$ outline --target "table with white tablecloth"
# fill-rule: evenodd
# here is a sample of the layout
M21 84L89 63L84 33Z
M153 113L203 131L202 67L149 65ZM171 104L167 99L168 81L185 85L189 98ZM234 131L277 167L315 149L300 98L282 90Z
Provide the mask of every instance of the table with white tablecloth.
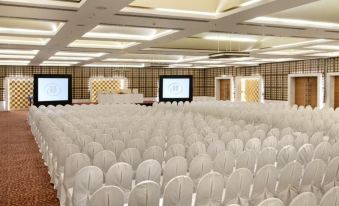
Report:
M143 103L144 99L144 98L143 94L122 94L104 93L100 93L98 96L98 104L128 104L139 103Z

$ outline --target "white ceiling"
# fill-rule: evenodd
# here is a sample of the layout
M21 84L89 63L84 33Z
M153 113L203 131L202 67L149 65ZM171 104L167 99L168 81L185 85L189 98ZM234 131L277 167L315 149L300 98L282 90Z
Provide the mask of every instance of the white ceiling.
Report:
M202 0L82 0L0 0L0 65L47 65L80 66L141 67L152 65L159 65L171 67L206 67L255 65L268 62L290 61L298 59L323 58L339 56L339 4L337 0ZM208 54L225 51L232 52L249 52L251 57L212 60L208 59Z

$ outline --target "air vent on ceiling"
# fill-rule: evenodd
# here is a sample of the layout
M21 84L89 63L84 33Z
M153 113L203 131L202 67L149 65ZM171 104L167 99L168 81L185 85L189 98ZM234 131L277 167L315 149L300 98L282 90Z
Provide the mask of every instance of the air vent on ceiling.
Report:
M248 52L220 52L216 53L213 53L209 55L209 58L212 59L221 59L230 58L245 57L249 57L250 55L250 53Z
M148 67L157 68L166 68L170 65L168 64L154 63L149 63L151 64L147 65Z

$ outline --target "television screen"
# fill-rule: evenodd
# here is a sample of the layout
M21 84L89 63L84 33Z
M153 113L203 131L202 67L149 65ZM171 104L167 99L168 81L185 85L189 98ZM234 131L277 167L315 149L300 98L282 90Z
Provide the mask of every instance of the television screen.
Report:
M71 92L72 94L71 85L71 75L35 75L34 78L34 103L36 106L45 105L55 105L59 104L63 105L72 103L71 96L72 98Z
M160 101L192 101L192 90L193 86L192 81L192 76L186 76L188 75L183 76L180 75L176 76L160 76L159 100Z

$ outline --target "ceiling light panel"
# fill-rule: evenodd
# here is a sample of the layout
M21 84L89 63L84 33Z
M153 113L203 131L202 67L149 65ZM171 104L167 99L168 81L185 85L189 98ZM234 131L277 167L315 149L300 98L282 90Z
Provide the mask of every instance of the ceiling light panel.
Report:
M85 61L92 59L94 57L74 57L68 56L70 57L60 56L53 56L48 59L50 60L64 60L68 61L71 60L82 61L86 60Z
M284 50L272 51L261 53L261 54L278 55L301 55L313 53L317 52L317 50L303 50L291 49L287 49L289 50Z
M261 24L273 25L288 26L292 26L304 28L317 28L324 29L339 30L339 24L337 23L328 22L316 21L312 21L300 19L296 19L280 18L261 16L263 17L257 17L253 19L247 21L247 22Z
M7 35L11 34L16 35L38 35L53 36L61 29L64 24L65 23L60 22L46 21L30 20L24 19L10 18L0 17L0 34Z
M11 54L18 55L35 55L40 51L38 50L20 50L4 49L0 49L0 54L11 55Z
M13 4L15 3L20 4L24 4L30 6L35 6L39 5L57 7L59 8L66 7L80 8L85 1L86 3L86 0L37 0L39 1L33 0L0 0L0 3L8 3L9 2Z
M80 62L76 61L44 61L43 64L52 64L59 65L63 65L67 64L68 65L78 64Z
M103 53L87 52L78 52L64 51L60 51L56 53L55 56L74 57L100 57L107 54L108 53Z
M156 63L175 63L179 61L177 60L173 60L157 59L131 59L115 58L107 58L109 59L105 59L104 61L115 62L138 62L153 63L153 62Z
M32 45L41 46L46 45L49 41L51 39L47 38L42 38L28 37L24 37L6 36L0 36L0 44L5 44L22 45Z
M30 61L24 60L0 60L0 65L27 65L31 62Z
M103 41L85 40L77 40L68 45L68 47L88 48L96 48L115 49L125 49L129 47L134 46L138 44L137 42L129 42L111 41Z
M98 62L95 62L95 63L84 65L86 67L111 67L124 68L128 67L135 68L141 68L145 67L145 64L114 64Z
M339 57L339 51L337 52L328 52L318 53L306 55L308 56L323 57Z
M315 46L306 47L312 49L328 50L338 50L339 52L339 45L313 45Z
M7 54L0 54L0 59L32 59L36 56L32 55L23 55Z
M171 30L147 28L131 27L118 26L106 25L98 25L91 31L87 33L82 37L86 38L90 38L109 39L130 40L133 41L149 41L162 37L175 33L178 30Z
M257 42L258 40L256 38L244 35L238 35L228 34L230 35L224 34L218 34L216 35L207 35L203 37L203 39L217 41L226 41L233 42L231 41L238 42Z

